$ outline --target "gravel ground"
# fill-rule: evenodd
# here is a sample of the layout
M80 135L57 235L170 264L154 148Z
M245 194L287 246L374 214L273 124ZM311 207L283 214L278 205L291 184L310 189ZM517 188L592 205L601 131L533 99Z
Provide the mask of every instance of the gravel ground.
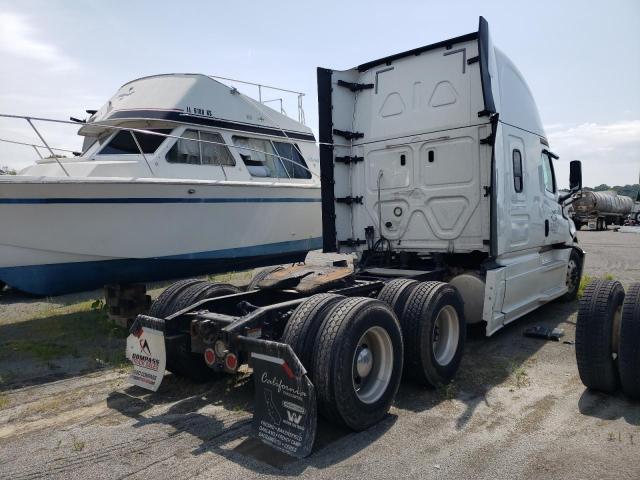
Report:
M126 369L106 367L60 378L46 375L33 379L27 387L15 388L18 378L0 385L0 477L9 479L58 478L246 478L297 476L305 478L443 478L640 479L640 407L620 395L607 396L587 391L578 378L573 344L523 338L524 327L541 324L565 329L564 341L574 341L576 305L552 302L489 338L470 338L459 376L451 387L433 392L404 383L386 420L362 433L342 432L321 421L314 453L305 460L291 460L249 438L253 386L249 375L198 386L168 374L158 393L148 393L126 384ZM640 235L610 232L579 232L580 245L589 253L585 271L593 277L611 274L626 284L640 280ZM0 299L0 342L2 329L33 315L97 298L99 291L41 301L13 295ZM0 376L8 363L0 359Z

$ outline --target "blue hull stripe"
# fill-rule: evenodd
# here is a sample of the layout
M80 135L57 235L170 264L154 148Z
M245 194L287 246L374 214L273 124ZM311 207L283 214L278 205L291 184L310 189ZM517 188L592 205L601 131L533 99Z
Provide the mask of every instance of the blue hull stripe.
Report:
M163 198L145 197L147 198L0 198L0 204L160 204L183 203L300 203L321 202L321 198L271 198L269 197L233 198Z
M189 276L235 271L282 263L303 261L308 251L322 248L322 237L253 246L152 258L108 260L0 268L0 280L19 290L36 295L55 295L98 288L110 283L147 282Z

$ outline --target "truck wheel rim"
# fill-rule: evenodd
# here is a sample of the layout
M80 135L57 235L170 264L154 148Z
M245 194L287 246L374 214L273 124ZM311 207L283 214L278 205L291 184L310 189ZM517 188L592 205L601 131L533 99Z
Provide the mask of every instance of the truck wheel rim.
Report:
M352 381L354 390L360 401L367 404L375 403L387 390L392 374L394 359L394 354L391 339L387 331L381 327L376 326L369 328L361 337L353 354Z
M457 312L454 307L450 305L446 305L439 311L433 326L432 345L434 356L437 363L442 366L448 365L454 357L457 350L459 339L459 320Z
M576 287L578 275L578 267L576 261L570 258L567 269L566 284L568 291L573 291Z

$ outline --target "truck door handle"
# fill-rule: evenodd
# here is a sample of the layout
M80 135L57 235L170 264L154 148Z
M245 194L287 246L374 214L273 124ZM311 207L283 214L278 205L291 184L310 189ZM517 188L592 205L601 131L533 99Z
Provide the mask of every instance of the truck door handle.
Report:
M545 237L548 237L549 233L549 220L545 220Z

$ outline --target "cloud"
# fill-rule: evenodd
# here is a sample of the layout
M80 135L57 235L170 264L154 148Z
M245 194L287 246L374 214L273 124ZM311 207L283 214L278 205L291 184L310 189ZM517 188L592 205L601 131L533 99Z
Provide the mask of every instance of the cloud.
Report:
M0 12L0 51L11 56L35 61L45 65L51 70L58 71L67 71L77 68L77 63L63 53L55 46L44 42L38 39L35 30L29 23L26 17L6 12ZM51 34L50 29L47 33Z
M611 185L621 185L637 183L640 170L640 120L617 121L607 124L589 123L573 126L551 125L546 128L552 150L561 156L561 160L555 164L561 187L567 183L568 168L563 168L564 161L577 159L582 161L583 169L583 183L587 186L593 186L605 183Z

